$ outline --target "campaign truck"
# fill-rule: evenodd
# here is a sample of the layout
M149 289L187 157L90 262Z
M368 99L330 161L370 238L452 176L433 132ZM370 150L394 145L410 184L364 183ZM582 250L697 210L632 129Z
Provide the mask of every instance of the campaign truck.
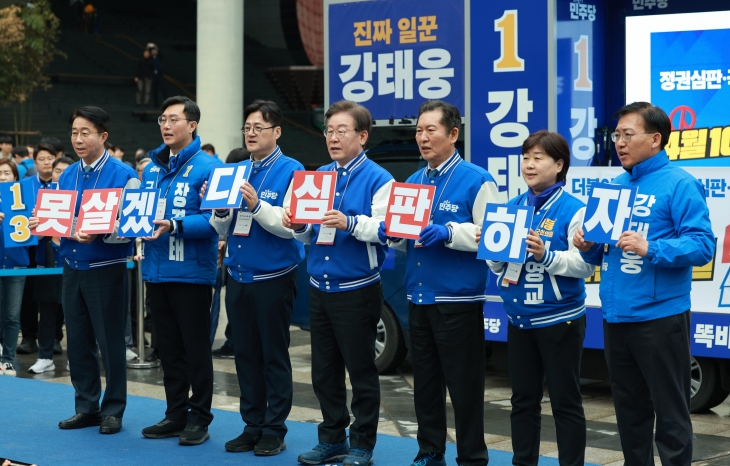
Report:
M680 165L703 184L717 245L712 262L693 270L691 333L692 367L692 412L704 411L720 404L730 394L730 182L730 36L730 8L725 0L504 0L499 2L468 0L325 0L325 107L340 99L354 100L369 108L375 120L373 135L390 132L404 137L413 134L418 107L425 99L443 99L458 107L462 114L463 158L488 169L498 184L502 203L527 190L520 171L521 145L528 135L543 128L561 133L571 146L571 164L565 189L585 202L596 183L609 183L622 172L610 137L617 123L612 114L627 103L646 100L662 108L671 117L672 133L665 149L672 163ZM602 275L599 269L587 281L587 326L582 375L586 379L608 379L603 352L603 321L598 290ZM507 321L494 274L490 277L484 311L484 334L496 368L506 370ZM638 187L629 226L634 231L641 230L641 217L654 201ZM399 333L408 336L407 317L398 310L408 308L393 302ZM395 291L391 300L401 300Z

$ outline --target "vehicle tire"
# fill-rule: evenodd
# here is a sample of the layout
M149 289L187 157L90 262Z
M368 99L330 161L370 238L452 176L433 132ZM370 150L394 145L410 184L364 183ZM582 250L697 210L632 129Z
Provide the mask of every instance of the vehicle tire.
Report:
M691 413L698 413L705 412L715 407L724 401L730 392L722 387L716 362L711 359L691 357Z
M377 327L377 334L375 344L375 358L376 365L380 374L385 374L393 371L399 367L405 358L407 353L404 336L400 325L396 316L387 304L384 303L380 320Z

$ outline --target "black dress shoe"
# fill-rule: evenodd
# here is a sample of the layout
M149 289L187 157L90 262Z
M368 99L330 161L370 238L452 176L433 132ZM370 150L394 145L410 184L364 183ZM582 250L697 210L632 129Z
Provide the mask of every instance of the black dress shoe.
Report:
M38 352L39 348L35 339L23 339L18 347L17 346L16 352L19 354L32 354Z
M240 436L230 441L226 442L225 447L226 451L233 452L244 452L252 450L261 439L261 435L255 435L248 432L243 432Z
M159 354L157 349L155 348L145 359L146 362L154 362L159 360Z
M102 421L101 417L97 414L89 414L77 413L72 417L66 420L61 421L58 425L60 429L76 429L94 426L99 426Z
M59 340L55 340L53 350L53 354L58 355L59 355L63 354L63 350Z
M122 428L122 419L118 417L108 415L103 417L99 430L100 434L115 434L119 432Z
M166 418L152 426L144 428L142 431L143 436L147 438L160 439L179 436L186 427L186 420L178 421L174 421Z
M205 442L210 436L207 431L208 430L207 426L199 426L188 423L183 431L180 435L179 440L179 445L186 445L190 446L195 445L199 445Z
M264 434L261 439L256 445L254 449L254 454L257 456L272 456L277 455L286 449L286 444L283 438L280 438L272 434Z
M222 347L214 350L212 350L212 356L214 357L226 359L233 359L235 356L233 348L224 344Z

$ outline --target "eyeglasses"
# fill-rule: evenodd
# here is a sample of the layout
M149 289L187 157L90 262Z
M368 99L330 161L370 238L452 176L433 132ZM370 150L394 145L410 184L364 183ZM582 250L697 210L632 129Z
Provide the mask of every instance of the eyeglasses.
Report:
M273 126L268 127L254 126L244 126L241 130L243 134L247 134L253 130L254 134L259 135L263 130L275 128L277 126L275 125Z
M180 121L184 120L189 121L185 118L182 118L172 117L168 119L162 116L159 116L157 120L159 125L162 126L168 123L169 122L171 126L174 125Z
M655 134L653 133L636 133L638 134L627 133L613 132L615 133L611 133L611 138L612 142L616 143L620 137L624 142L629 143L634 136L649 134Z
M347 132L351 131L355 132L359 132L358 131L357 129L348 130L344 129L339 129L335 131L335 130L330 129L328 130L323 131L324 136L327 138L331 138L335 135L337 135L338 139L346 136Z
M97 132L93 132L85 130L80 131L82 132L73 131L69 132L69 135L71 139L76 139L80 136L79 135L83 138L81 139L85 139L89 138L92 133L99 134L101 133Z

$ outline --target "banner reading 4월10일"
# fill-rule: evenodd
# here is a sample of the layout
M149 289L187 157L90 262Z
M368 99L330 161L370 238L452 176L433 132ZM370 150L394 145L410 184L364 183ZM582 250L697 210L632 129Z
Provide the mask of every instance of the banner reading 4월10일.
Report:
M396 119L415 116L421 103L428 99L442 99L454 105L464 113L464 0L381 0L333 4L328 6L329 80L329 104L344 99L361 103L369 109L376 120Z

